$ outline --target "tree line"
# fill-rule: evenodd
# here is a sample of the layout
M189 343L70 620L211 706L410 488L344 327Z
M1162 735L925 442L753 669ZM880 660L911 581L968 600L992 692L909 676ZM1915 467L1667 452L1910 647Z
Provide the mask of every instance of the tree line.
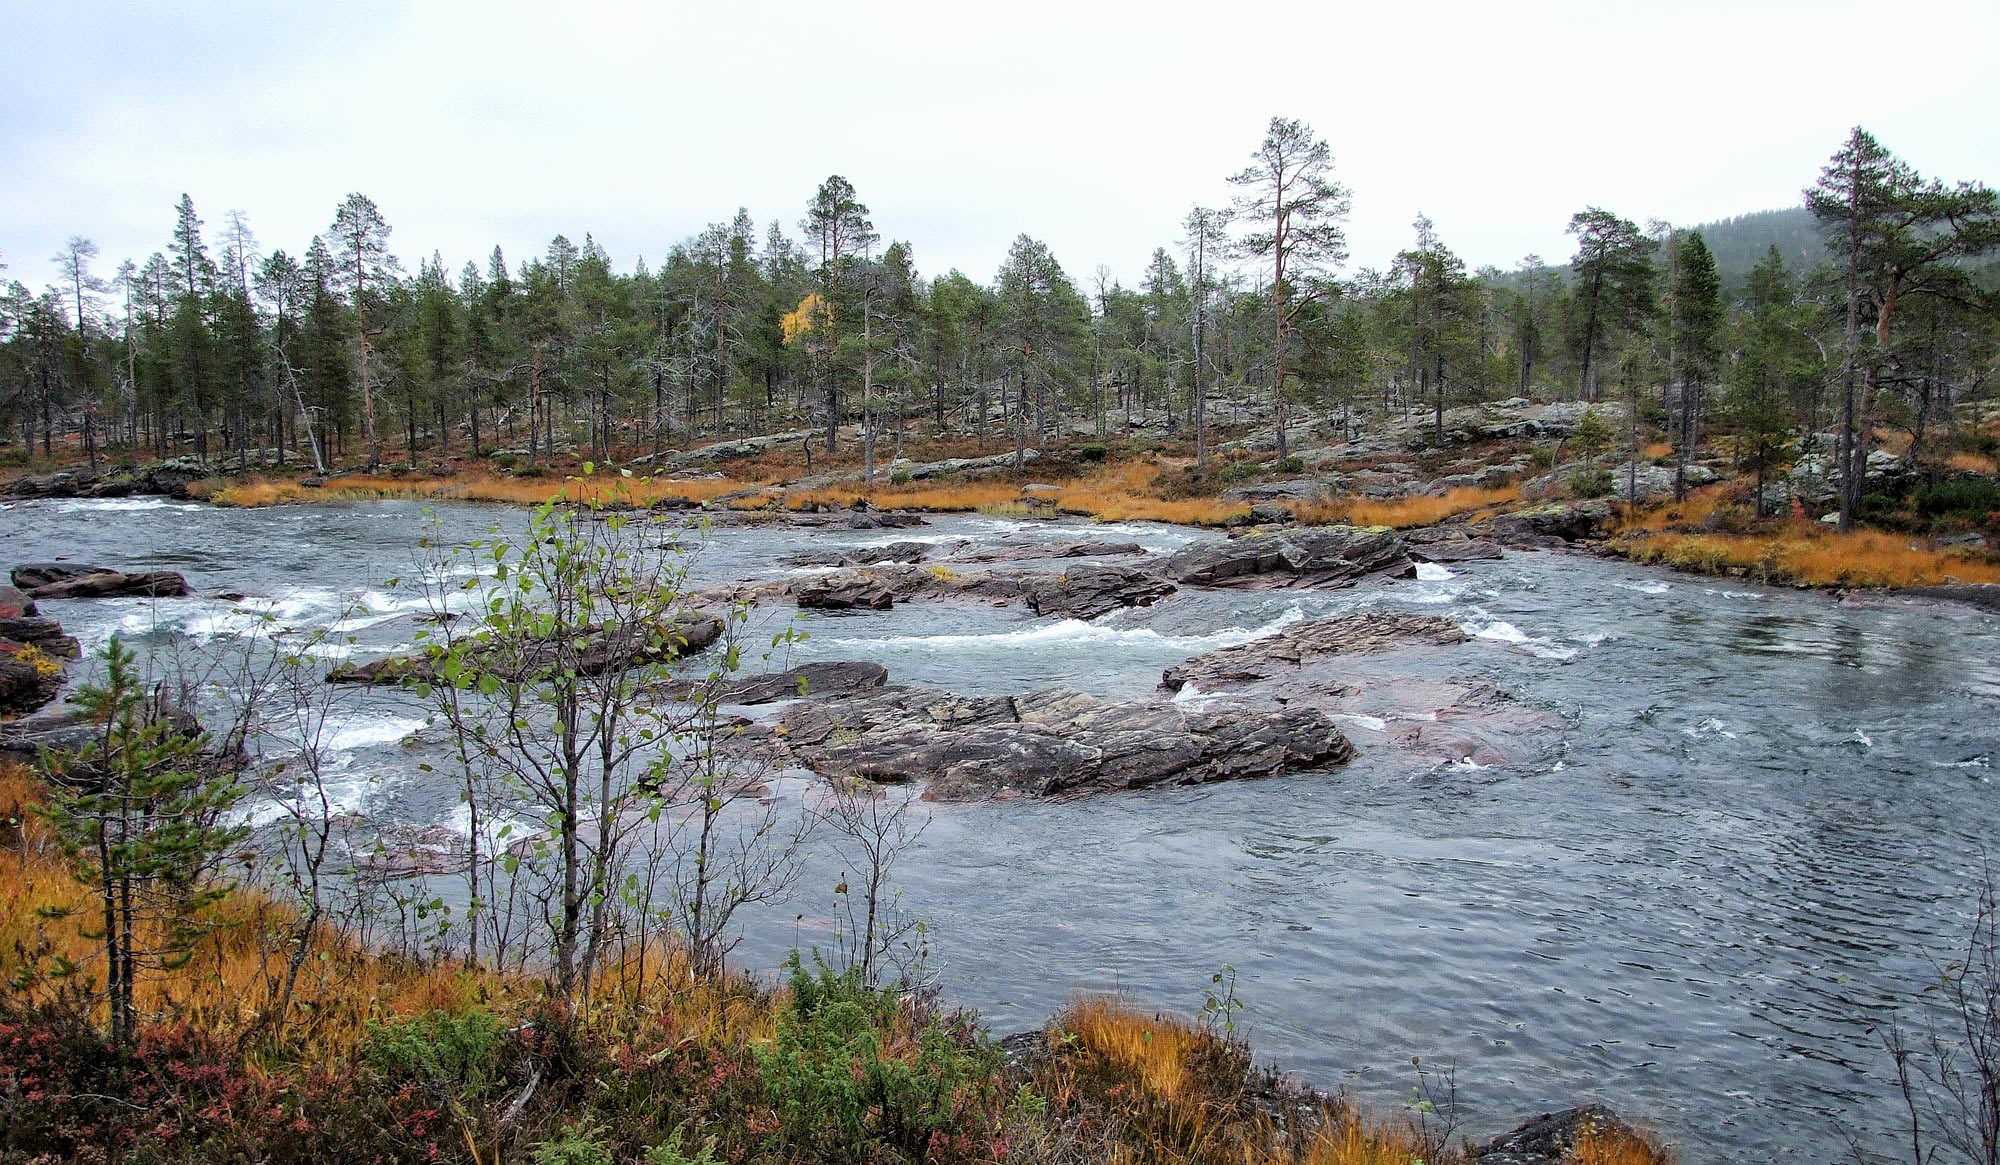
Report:
M883 239L853 184L835 174L811 195L792 235L741 210L625 273L592 237L555 236L542 254L513 262L499 249L452 272L436 251L409 273L390 250L391 227L372 199L352 193L301 251L263 251L240 211L213 232L183 195L166 249L100 279L95 244L76 236L53 258L59 277L39 293L13 280L0 304L0 411L23 445L41 450L233 456L261 464L403 461L510 449L531 461L573 449L609 461L727 437L815 428L832 453L845 426L859 426L865 472L876 473L878 440L900 455L910 433L1011 438L1015 449L1142 424L1190 439L1205 462L1216 394L1247 404L1281 459L1298 416L1350 426L1370 412L1429 410L1503 396L1629 398L1691 450L1709 413L1738 430L1749 468L1776 461L1791 434L1838 426L1847 467L1881 422L1924 430L1951 417L1951 404L1990 389L1994 367L1994 268L1977 265L1996 245L1994 193L1982 184L1927 181L1857 128L1805 197L1827 258L1808 269L1773 243L1729 295L1701 233L1588 206L1568 221L1577 249L1565 264L1527 255L1512 271L1468 268L1421 215L1407 247L1382 266L1346 271L1349 192L1334 176L1330 147L1302 122L1275 118L1240 174L1232 206L1194 207L1129 288L1101 268L1078 280L1039 239L1018 236L992 278L920 274L912 243Z

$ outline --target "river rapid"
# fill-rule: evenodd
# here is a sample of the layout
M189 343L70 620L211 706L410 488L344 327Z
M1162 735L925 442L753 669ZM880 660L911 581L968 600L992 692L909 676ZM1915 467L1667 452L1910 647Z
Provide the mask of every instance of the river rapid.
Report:
M983 695L1062 685L1123 699L1149 695L1166 665L1303 619L1377 608L1444 614L1476 636L1456 662L1567 722L1562 746L1515 770L1452 764L1425 771L1367 750L1339 772L1054 802L941 806L895 872L904 908L926 919L947 999L977 1008L997 1033L1036 1025L1080 991L1114 990L1140 1003L1193 1012L1225 963L1237 969L1238 1021L1262 1056L1389 1112L1411 1094L1414 1058L1456 1071L1460 1127L1485 1134L1533 1112L1599 1099L1681 1143L1687 1162L1848 1157L1848 1138L1892 1150L1901 1109L1875 1027L1901 1012L1970 923L1987 839L2000 821L1990 767L2000 726L2000 619L1967 609L1886 598L1849 599L1701 579L1580 555L1513 553L1350 590L1190 591L1089 624L919 600L887 612L827 616L769 607L755 616L761 634L792 620L808 637L775 666L815 659L873 659L899 681ZM448 542L524 522L507 508L387 503L235 510L157 499L23 501L0 510L0 539L13 563L54 559L183 571L201 598L45 602L90 652L116 631L148 646L225 641L267 611L298 627L346 616L357 642L327 651L360 659L409 643L422 598L388 580L413 576L430 513ZM785 554L919 539L983 549L1031 540L1130 539L1162 553L1214 534L1156 525L1017 521L968 515L900 531L735 529L710 532L692 570L699 585L786 575ZM376 823L450 824L460 813L449 782L417 772L397 744L426 718L413 698L384 690L347 698L333 729L335 795ZM834 872L816 862L787 905L749 920L736 962L771 969L793 945L821 941Z

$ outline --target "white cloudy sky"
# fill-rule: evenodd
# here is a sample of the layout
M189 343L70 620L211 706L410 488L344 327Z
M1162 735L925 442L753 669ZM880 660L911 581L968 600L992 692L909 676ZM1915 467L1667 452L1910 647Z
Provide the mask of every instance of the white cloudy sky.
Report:
M1356 264L1383 264L1422 210L1472 266L1569 254L1563 229L1570 212L1597 203L1634 218L1691 222L1792 203L1851 125L1863 124L1926 174L2000 182L2000 5L1989 0L1717 2L1186 4L1177 2L700 4L277 2L187 4L0 0L0 256L10 277L39 285L56 277L48 257L72 233L100 243L104 270L164 247L183 190L216 231L229 208L244 209L266 248L300 249L350 190L376 199L408 264L436 248L453 268L501 243L513 257L541 249L552 234L593 232L622 268L745 206L795 235L804 201L829 172L848 175L884 236L912 240L921 272L991 275L1017 232L1042 237L1080 280L1101 263L1131 282L1154 246L1172 242L1191 203L1218 204L1273 113L1304 119L1329 142L1355 203L1349 232Z

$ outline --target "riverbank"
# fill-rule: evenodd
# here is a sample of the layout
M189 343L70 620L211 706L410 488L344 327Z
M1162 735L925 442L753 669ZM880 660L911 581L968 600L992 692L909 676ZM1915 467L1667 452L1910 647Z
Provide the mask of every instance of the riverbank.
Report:
M250 889L236 889L212 909L186 963L144 975L137 1001L150 1020L129 1049L106 1042L90 994L92 896L41 820L38 779L18 766L0 772L0 1011L0 1160L82 1160L109 1148L112 1157L164 1161L500 1162L589 1165L599 1162L1142 1162L1347 1165L1478 1162L1483 1154L1452 1129L1441 1077L1419 1075L1420 1100L1401 1116L1372 1115L1260 1065L1232 1028L1233 997L1218 997L1206 1023L1135 1009L1111 998L1081 998L1038 1031L996 1042L971 1015L948 1010L929 995L870 991L853 978L795 958L787 982L775 984L741 973L699 981L673 953L635 952L607 967L579 1007L559 1007L531 976L376 955L325 925L302 930L296 912ZM1593 1110L1527 1129L1532 1156L1483 1156L1488 1160L1647 1165L1672 1160L1656 1142ZM288 956L304 941L297 978L287 986Z
M748 458L694 452L678 473L616 470L567 457L535 464L436 464L431 471L345 472L324 476L254 471L219 477L179 460L89 477L76 467L17 478L5 487L17 496L122 496L124 492L163 492L236 508L346 501L414 500L534 506L551 500L621 509L705 509L736 514L791 514L863 507L923 514L975 513L1004 517L1077 516L1104 522L1151 521L1203 528L1343 524L1413 530L1436 526L1528 530L1527 545L1569 546L1699 575L1826 589L1897 589L2000 582L2000 562L1975 530L1943 539L1864 526L1844 535L1798 511L1777 517L1755 517L1747 482L1728 480L1701 486L1679 501L1651 486L1638 506L1570 497L1575 471L1518 482L1525 454L1502 444L1481 453L1485 468L1424 482L1426 473L1477 467L1463 460L1433 465L1369 462L1346 476L1220 456L1204 471L1180 450L1137 452L1081 444L1030 458L1017 476L1006 454L884 466L873 483L865 481L852 452L810 474L797 456L769 447ZM933 453L977 453L948 443ZM1386 471L1395 471L1388 488L1375 481Z

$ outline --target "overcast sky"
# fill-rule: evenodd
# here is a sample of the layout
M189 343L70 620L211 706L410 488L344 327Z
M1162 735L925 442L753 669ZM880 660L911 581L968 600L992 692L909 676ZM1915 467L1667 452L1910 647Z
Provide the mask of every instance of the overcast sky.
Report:
M131 3L0 0L0 256L10 277L38 286L57 278L49 257L73 233L100 243L102 272L166 246L179 194L189 192L215 240L228 209L244 210L265 249L301 250L350 190L375 199L409 268L438 249L452 269L501 243L512 258L541 251L554 233L594 234L623 269L743 207L796 237L804 202L830 172L848 176L884 237L911 240L920 272L990 278L1018 232L1042 238L1081 283L1102 263L1129 284L1194 203L1219 204L1273 114L1304 119L1332 146L1337 176L1353 190L1350 269L1387 262L1421 210L1472 267L1570 255L1566 219L1587 204L1683 224L1790 204L1857 122L1928 176L2000 182L2000 3L1977 2L1388 3L1347 4L1009 3L512 4L499 2Z

